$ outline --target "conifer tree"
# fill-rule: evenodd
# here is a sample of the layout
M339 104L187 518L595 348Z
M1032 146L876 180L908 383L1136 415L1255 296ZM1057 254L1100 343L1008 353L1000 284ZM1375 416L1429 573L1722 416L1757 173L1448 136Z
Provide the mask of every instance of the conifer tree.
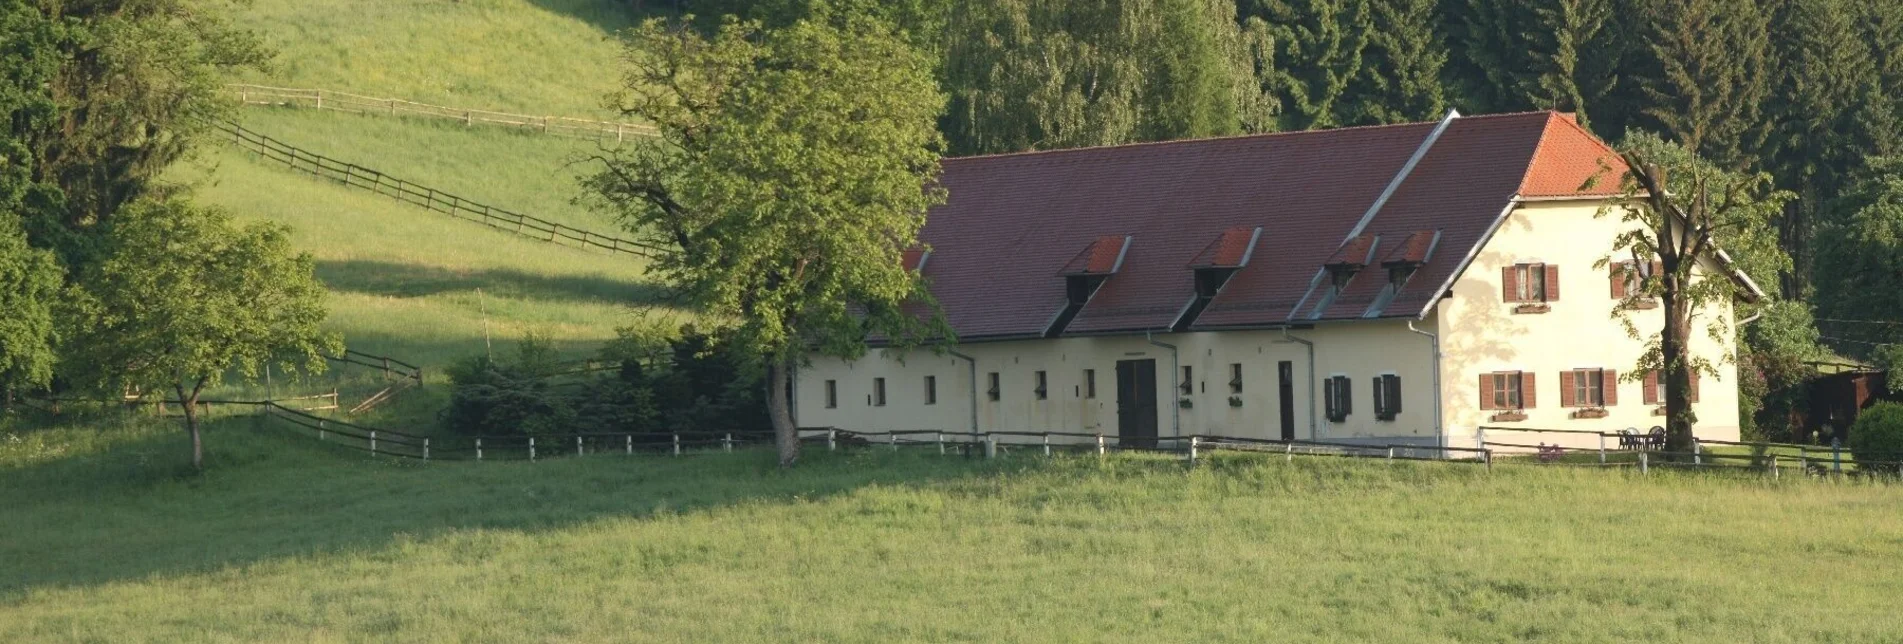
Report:
M1460 11L1450 11L1447 33L1454 44L1449 76L1470 110L1488 112L1552 109L1577 113L1582 123L1592 123L1602 100L1618 83L1617 71L1623 52L1614 23L1612 0L1539 0L1525 4L1492 0L1463 0Z
M1363 58L1373 31L1370 0L1253 0L1254 4L1244 8L1244 16L1258 18L1267 24L1276 58L1280 63L1261 78L1263 88L1274 95L1280 106L1279 130L1304 130L1334 127L1342 124L1350 85L1363 71Z
M1436 0L1372 0L1369 5L1372 32L1363 55L1362 68L1348 88L1349 99L1343 102L1341 122L1345 125L1381 124L1426 120L1438 117L1448 108L1440 76L1448 57L1447 49L1439 34Z
M1629 97L1641 101L1637 121L1648 129L1661 130L1702 157L1731 169L1753 167L1769 132L1761 110L1772 78L1768 21L1754 0L1659 0L1640 4L1636 16L1641 22L1634 41L1641 55L1636 94Z

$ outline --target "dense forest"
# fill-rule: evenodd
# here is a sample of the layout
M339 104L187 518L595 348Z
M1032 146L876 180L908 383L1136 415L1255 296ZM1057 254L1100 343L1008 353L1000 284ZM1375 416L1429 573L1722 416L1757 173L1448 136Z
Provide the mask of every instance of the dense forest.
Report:
M914 45L932 53L948 106L940 126L950 155L964 155L1206 136L1431 120L1454 108L1466 114L1552 109L1572 113L1609 142L1640 130L1658 133L1733 171L1767 174L1778 187L1795 194L1777 223L1778 238L1761 244L1789 255L1788 268L1759 270L1758 278L1783 301L1745 331L1755 365L1773 381L1746 388L1794 382L1804 362L1839 355L1891 364L1902 352L1903 324L1865 322L1903 319L1903 162L1885 160L1903 147L1903 0L967 0L953 4L921 0L699 0L686 8L701 17L735 14L771 25L844 12L877 15L904 28Z

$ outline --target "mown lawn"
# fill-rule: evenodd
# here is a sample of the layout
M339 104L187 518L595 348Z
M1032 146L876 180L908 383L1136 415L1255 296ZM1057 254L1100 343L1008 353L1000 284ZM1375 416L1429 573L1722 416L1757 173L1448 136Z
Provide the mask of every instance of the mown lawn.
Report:
M63 640L895 641L1206 640L1285 641L1897 641L1903 629L1894 599L1903 594L1903 486L1814 480L1508 467L1235 457L1188 469L1176 459L1022 456L987 462L920 452L815 452L794 472L777 471L761 451L676 458L603 456L524 463L422 463L373 460L241 419L222 421L210 434L210 473L179 477L183 441L175 427L142 420L0 434L0 637L0 641Z

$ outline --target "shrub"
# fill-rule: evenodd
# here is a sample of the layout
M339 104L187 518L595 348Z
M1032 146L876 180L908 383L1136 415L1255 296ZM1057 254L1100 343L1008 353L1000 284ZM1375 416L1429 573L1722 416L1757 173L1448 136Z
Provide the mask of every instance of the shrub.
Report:
M1880 402L1863 411L1852 426L1849 438L1849 447L1857 460L1865 462L1874 461L1894 462L1903 461L1903 403Z

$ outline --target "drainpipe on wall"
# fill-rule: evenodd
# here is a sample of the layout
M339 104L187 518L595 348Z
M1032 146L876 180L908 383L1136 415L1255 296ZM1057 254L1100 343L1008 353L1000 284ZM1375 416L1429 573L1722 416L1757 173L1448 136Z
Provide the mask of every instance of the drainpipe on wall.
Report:
M1410 331L1427 337L1432 347L1432 389L1434 393L1434 427L1438 444L1443 447L1447 446L1447 438L1443 425L1443 395L1441 377L1441 366L1442 354L1438 334L1416 329L1414 320L1408 320L1407 327Z
M970 392L970 432L974 434L979 432L978 417L979 419L978 404L979 395L977 390L976 363L974 358L955 351L947 351L950 356L968 361Z
M1313 398L1317 390L1316 386L1315 347L1313 342L1305 339L1295 337L1289 334L1289 329L1285 327L1282 330L1284 339L1277 343L1297 343L1305 345L1308 354L1307 367L1309 388L1308 393L1308 404L1310 432L1310 440L1319 440L1319 425Z
M1153 339L1150 331L1146 331L1145 336L1147 344L1171 350L1171 378L1180 377L1181 370L1178 361L1178 351L1175 345L1160 342ZM1180 437L1180 403L1173 395L1170 407L1172 411L1172 428L1173 436ZM1180 389L1172 388L1180 393Z

